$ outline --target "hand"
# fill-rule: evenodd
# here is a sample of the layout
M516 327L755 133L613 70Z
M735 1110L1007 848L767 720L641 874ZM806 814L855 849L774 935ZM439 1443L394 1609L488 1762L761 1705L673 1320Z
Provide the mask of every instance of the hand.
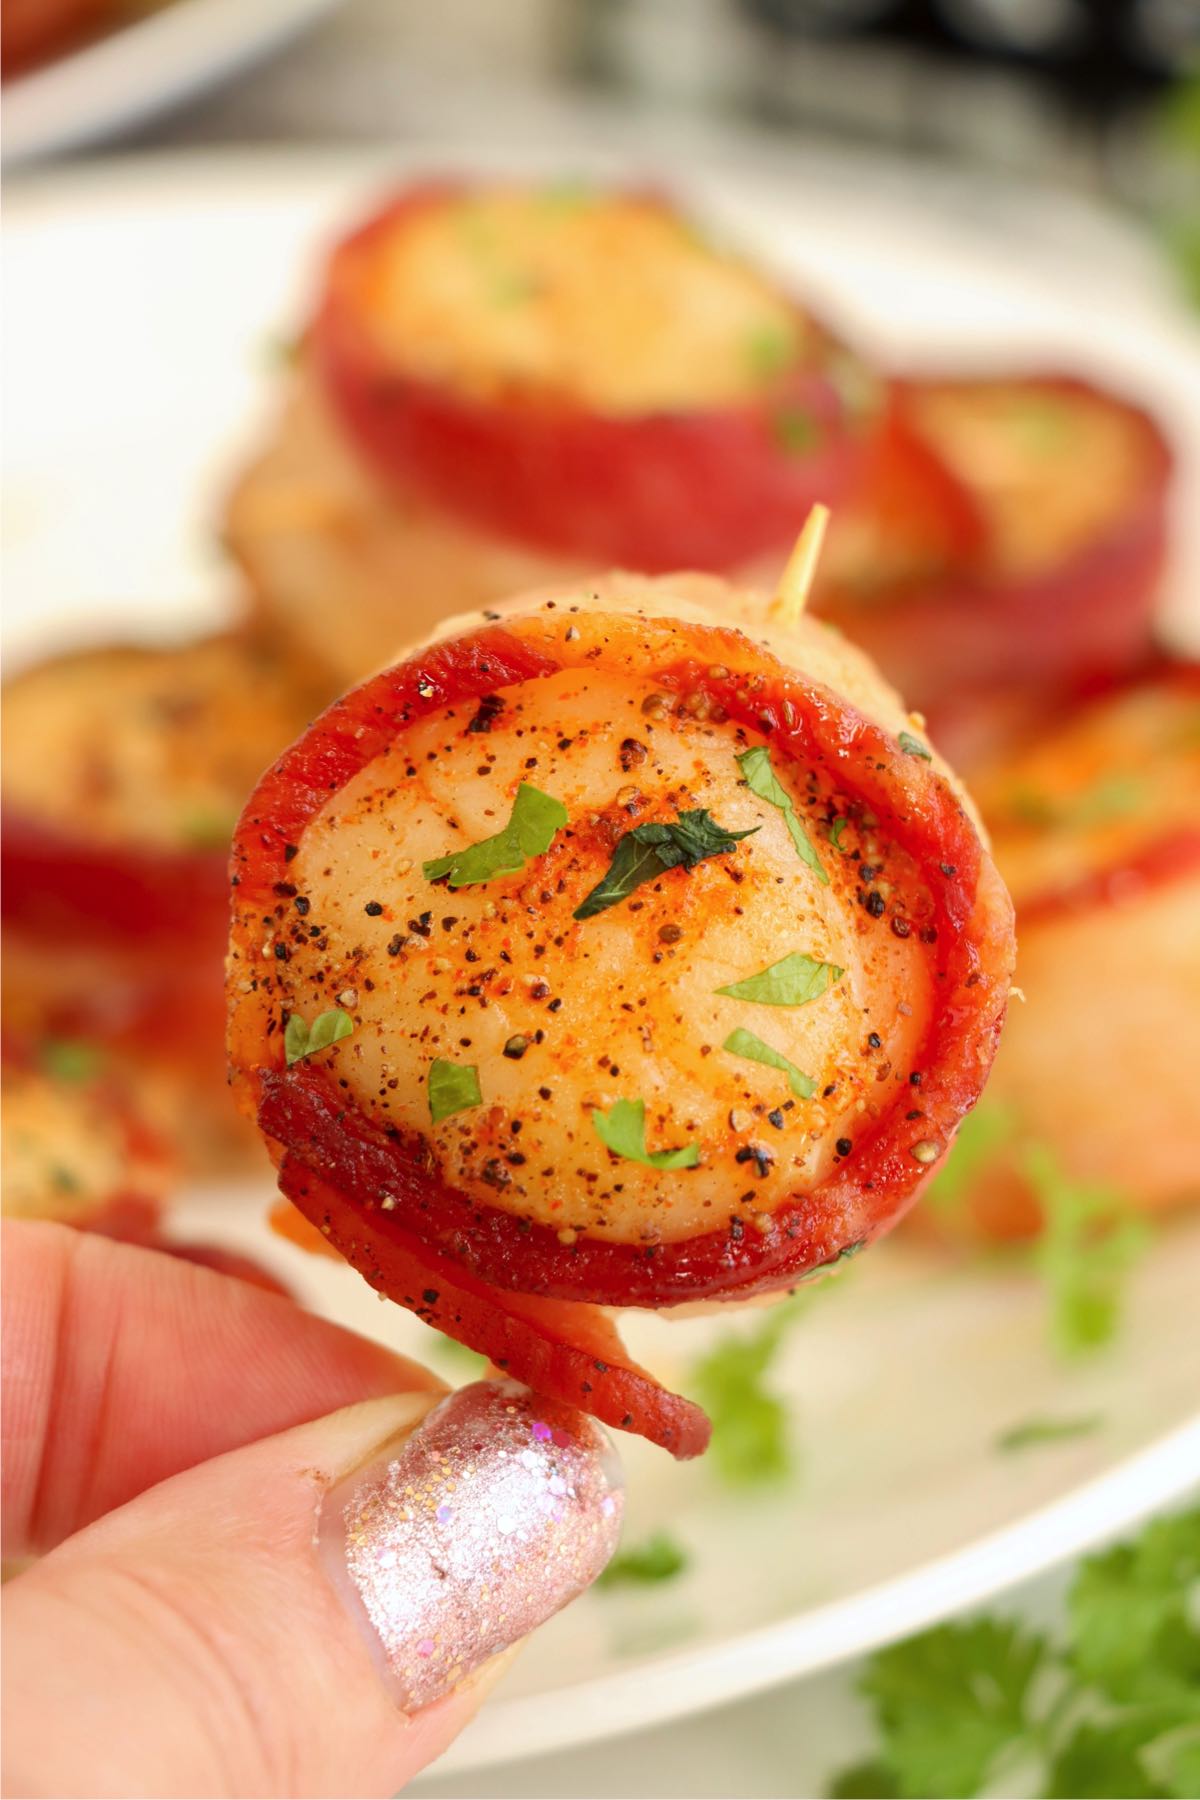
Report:
M44 1555L5 1587L5 1794L10 1795L390 1795L436 1755L470 1719L507 1649L592 1581L614 1549L623 1502L611 1450L592 1421L506 1381L479 1382L451 1397L428 1372L238 1280L60 1226L12 1223L4 1228L4 1557Z

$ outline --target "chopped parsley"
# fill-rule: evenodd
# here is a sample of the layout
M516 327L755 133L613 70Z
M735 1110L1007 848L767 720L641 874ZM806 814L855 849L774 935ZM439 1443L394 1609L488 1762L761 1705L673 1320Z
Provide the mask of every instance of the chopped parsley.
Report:
M480 1105L482 1100L477 1067L459 1064L438 1058L431 1063L428 1076L427 1089L431 1122L435 1125L457 1113Z
M795 345L792 333L783 325L773 320L754 327L747 335L745 343L747 364L754 375L765 381L780 373L789 366L795 356Z
M926 1203L950 1218L969 1202L974 1183L1002 1158L1025 1176L1042 1213L1041 1233L1030 1245L1015 1250L1041 1277L1048 1296L1051 1332L1057 1348L1069 1356L1097 1348L1112 1340L1119 1326L1124 1282L1150 1240L1149 1226L1135 1214L1127 1197L1114 1188L1074 1179L1062 1169L1050 1147L1023 1134L1018 1116L1012 1109L985 1098L962 1122L948 1157L926 1191Z
M1110 1342L1119 1327L1124 1280L1151 1240L1149 1229L1120 1191L1104 1185L1074 1180L1066 1175L1049 1147L1038 1142L1026 1145L1021 1163L1043 1213L1043 1227L1031 1250L1032 1262L1047 1287L1051 1305L1053 1335L1060 1350L1069 1355L1090 1351Z
M996 1438L995 1448L1003 1454L1019 1452L1033 1447L1070 1440L1094 1434L1104 1422L1100 1414L1063 1418L1035 1417L1021 1422L1007 1429Z
M763 745L744 752L735 759L751 792L781 812L800 860L814 872L821 883L828 886L829 878L812 843L798 817L791 797L779 781L772 767L769 749Z
M558 830L566 825L568 816L565 808L558 800L523 782L518 787L508 823L501 831L488 838L423 864L424 877L432 882L445 878L452 889L484 883L498 877L519 872L529 860L548 850Z
M842 977L844 970L836 965L817 961L801 953L791 953L780 961L741 981L714 990L717 994L762 1005L797 1007L815 1000Z
M1117 772L1098 779L1072 797L1057 798L1034 788L1018 787L1009 795L1008 810L1019 823L1033 827L1072 826L1084 828L1105 824L1134 813L1144 804L1146 792L1144 783L1128 772Z
M775 440L781 449L790 454L800 454L814 448L819 441L820 433L816 422L811 415L795 406L779 408L772 417L772 429Z
M832 822L829 828L829 838L835 849L841 850L842 834L850 820L844 815L838 815Z
M729 1034L722 1046L723 1050L733 1056L757 1062L779 1071L786 1075L793 1094L799 1098L811 1099L816 1090L816 1082L801 1071L781 1053L747 1030L739 1028Z
M299 1013L290 1013L285 1027L284 1040L286 1058L288 1067L350 1035L354 1029L354 1022L351 1016L337 1007L320 1013L310 1027Z
M999 1150L1014 1138L1017 1122L1011 1109L998 1102L984 1099L963 1119L953 1140L950 1152L925 1191L924 1203L947 1216L959 1212L969 1197L971 1189L976 1180L995 1159Z
M792 1458L788 1435L789 1407L766 1380L786 1334L809 1304L809 1294L775 1303L751 1329L726 1333L691 1369L686 1389L708 1413L714 1427L707 1460L721 1479L733 1486L763 1485L779 1481L791 1471Z
M874 1716L880 1747L877 1757L839 1775L832 1788L834 1796L972 1797L981 1793L1040 1792L1050 1796L1183 1797L1200 1793L1200 1508L1153 1521L1136 1539L1083 1560L1068 1594L1063 1631L1052 1637L995 1614L942 1625L874 1654L859 1684Z
M623 1099L617 1101L607 1113L598 1108L592 1110L592 1122L597 1135L611 1154L660 1170L671 1170L695 1167L699 1161L699 1147L694 1143L672 1150L648 1153L645 1147L645 1102L640 1099L633 1101Z
M75 1084L91 1080L102 1070L104 1059L97 1047L82 1041L74 1040L46 1039L39 1045L38 1058L45 1073L55 1080Z
M932 752L922 741L906 730L899 732L898 741L900 748L907 754L928 761L932 761Z
M488 1358L447 1334L435 1329L434 1351L453 1367L461 1368L463 1375L480 1376L488 1365Z
M230 845L237 823L237 812L196 806L185 811L179 822L180 837L186 847L197 850L225 850Z
M674 1578L686 1568L690 1559L685 1549L666 1530L658 1530L637 1545L618 1551L597 1579L595 1586L601 1589L634 1584L640 1585L658 1583Z
M689 872L704 860L733 851L737 843L760 828L732 833L719 825L705 808L682 811L674 823L645 823L624 834L618 842L606 875L585 897L572 916L583 921L623 901L641 885L680 865Z

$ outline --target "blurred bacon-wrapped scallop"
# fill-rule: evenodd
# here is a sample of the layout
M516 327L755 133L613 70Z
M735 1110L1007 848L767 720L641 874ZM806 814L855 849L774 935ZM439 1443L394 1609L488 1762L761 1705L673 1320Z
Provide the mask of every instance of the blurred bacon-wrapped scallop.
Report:
M785 290L711 242L661 197L645 192L441 184L411 188L334 249L275 438L232 495L226 532L268 619L347 682L380 665L438 620L530 586L609 566L726 571L784 554L814 500L837 504L851 491L882 388Z
M49 1220L136 1241L150 1241L176 1175L175 1159L162 1137L139 1111L135 1098L98 1049L79 1041L57 1040L22 1042L6 1032L0 1062L3 1110L0 1145L3 1174L2 1210L5 1217Z
M1010 902L955 784L866 659L819 623L776 624L762 602L710 578L613 576L547 592L444 635L334 705L261 781L239 824L229 978L231 1063L238 1097L277 1157L281 1190L378 1290L547 1392L688 1456L707 1441L704 1415L630 1362L604 1309L735 1301L780 1291L863 1247L896 1221L940 1162L985 1079L1007 1003L1013 952Z
M892 393L894 443L876 462L876 480L834 525L814 604L867 650L911 703L927 711L935 739L953 748L980 743L980 709L997 706L996 728L1014 725L1013 695L1040 696L1039 713L1046 718L1058 693L1088 679L1132 670L1146 658L1166 547L1166 504L1172 457L1158 428L1144 411L1098 388L1058 376L899 384ZM913 508L914 482L933 504ZM935 469L940 465L947 484L937 500ZM1028 700L1015 710L1023 723L1031 716ZM905 513L923 523L904 527Z
M1069 1178L1110 1187L1142 1211L1157 1212L1200 1199L1200 1108L1196 1104L1195 1071L1200 1064L1200 667L1172 665L1089 703L1024 753L982 776L975 788L1017 908L1019 949L1017 981L1025 1003L1014 1003L985 1101L1008 1117L1011 1144L994 1152L971 1183L960 1225L992 1237L1020 1237L1036 1232L1040 1215L1014 1152L1020 1145L1043 1144Z
M99 1040L137 1078L147 1109L203 1163L242 1138L225 1090L221 969L227 928L229 843L240 805L264 766L293 738L316 707L307 677L240 636L228 635L174 649L110 648L78 652L34 665L9 680L3 694L3 822L0 831L6 1022L18 1031Z

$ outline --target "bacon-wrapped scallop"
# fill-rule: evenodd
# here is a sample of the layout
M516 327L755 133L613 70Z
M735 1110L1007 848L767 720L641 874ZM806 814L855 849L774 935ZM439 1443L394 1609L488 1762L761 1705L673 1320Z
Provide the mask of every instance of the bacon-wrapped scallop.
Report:
M1143 1211L1157 1212L1200 1199L1200 1113L1195 1100L1194 1071L1200 1060L1200 667L1170 664L1083 707L1021 755L983 773L975 790L992 832L994 851L1016 904L1020 947L1017 979L1025 1004L1014 1004L987 1093L1006 1134L971 1180L961 1211L939 1212L940 1223L1001 1239L1032 1235L1041 1223L1038 1201L1025 1175L1027 1146L1042 1145L1069 1178L1110 1188Z
M316 710L311 678L241 635L226 635L174 649L108 648L77 652L31 666L5 683L3 720L3 821L0 830L0 902L4 924L5 1022L22 1033L99 1040L139 1075L148 1105L206 1161L238 1125L224 1091L222 960L227 930L227 866L230 837L240 808L258 774Z
M840 502L854 485L882 388L791 294L708 240L663 198L646 192L432 183L406 191L335 247L297 362L286 413L271 445L236 487L227 515L227 535L273 628L315 654L344 682L358 679L438 620L527 588L614 564L651 571L740 569L766 555L777 566L812 501Z
M236 1092L277 1156L281 1189L377 1289L543 1390L688 1456L707 1441L704 1416L628 1361L604 1308L738 1300L783 1290L867 1244L900 1216L942 1158L987 1075L1007 1001L1013 951L1010 902L952 780L871 666L824 625L768 626L762 603L712 580L615 576L542 595L422 649L337 702L258 785L235 837L229 1045Z
M1011 712L1011 694L1040 695L1043 718L1049 696L1091 678L1129 671L1146 658L1165 553L1170 451L1148 414L1114 395L1065 376L905 382L892 389L892 435L876 458L875 478L835 524L813 603L867 650L913 704L926 708L937 740L974 745L984 694ZM928 501L936 495L939 466L944 497L933 505L912 502L914 489Z

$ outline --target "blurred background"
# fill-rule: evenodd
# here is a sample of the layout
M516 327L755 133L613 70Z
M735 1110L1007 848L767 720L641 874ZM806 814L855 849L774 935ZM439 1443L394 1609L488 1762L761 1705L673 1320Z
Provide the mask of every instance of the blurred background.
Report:
M1145 215L1193 263L1199 102L1188 80L1200 55L1200 9L1195 0L503 0L447 0L436 6L379 0L314 5L312 0L191 0L207 52L161 85L179 109L167 118L159 95L143 86L124 106L105 91L106 65L78 74L87 94L72 118L37 120L36 95L10 86L5 142L10 159L115 130L128 148L209 142L382 141L463 134L530 140L568 128L577 102L608 103L620 119L668 132L708 122L750 122L789 143L809 134L903 150L1111 196ZM162 62L153 40L181 27L157 0L17 0L6 9L6 66L11 77L115 29L145 33L145 65L151 79ZM249 67L239 70L228 28L236 13ZM59 33L38 22L60 9L64 16ZM294 43L280 42L305 23L311 28Z

